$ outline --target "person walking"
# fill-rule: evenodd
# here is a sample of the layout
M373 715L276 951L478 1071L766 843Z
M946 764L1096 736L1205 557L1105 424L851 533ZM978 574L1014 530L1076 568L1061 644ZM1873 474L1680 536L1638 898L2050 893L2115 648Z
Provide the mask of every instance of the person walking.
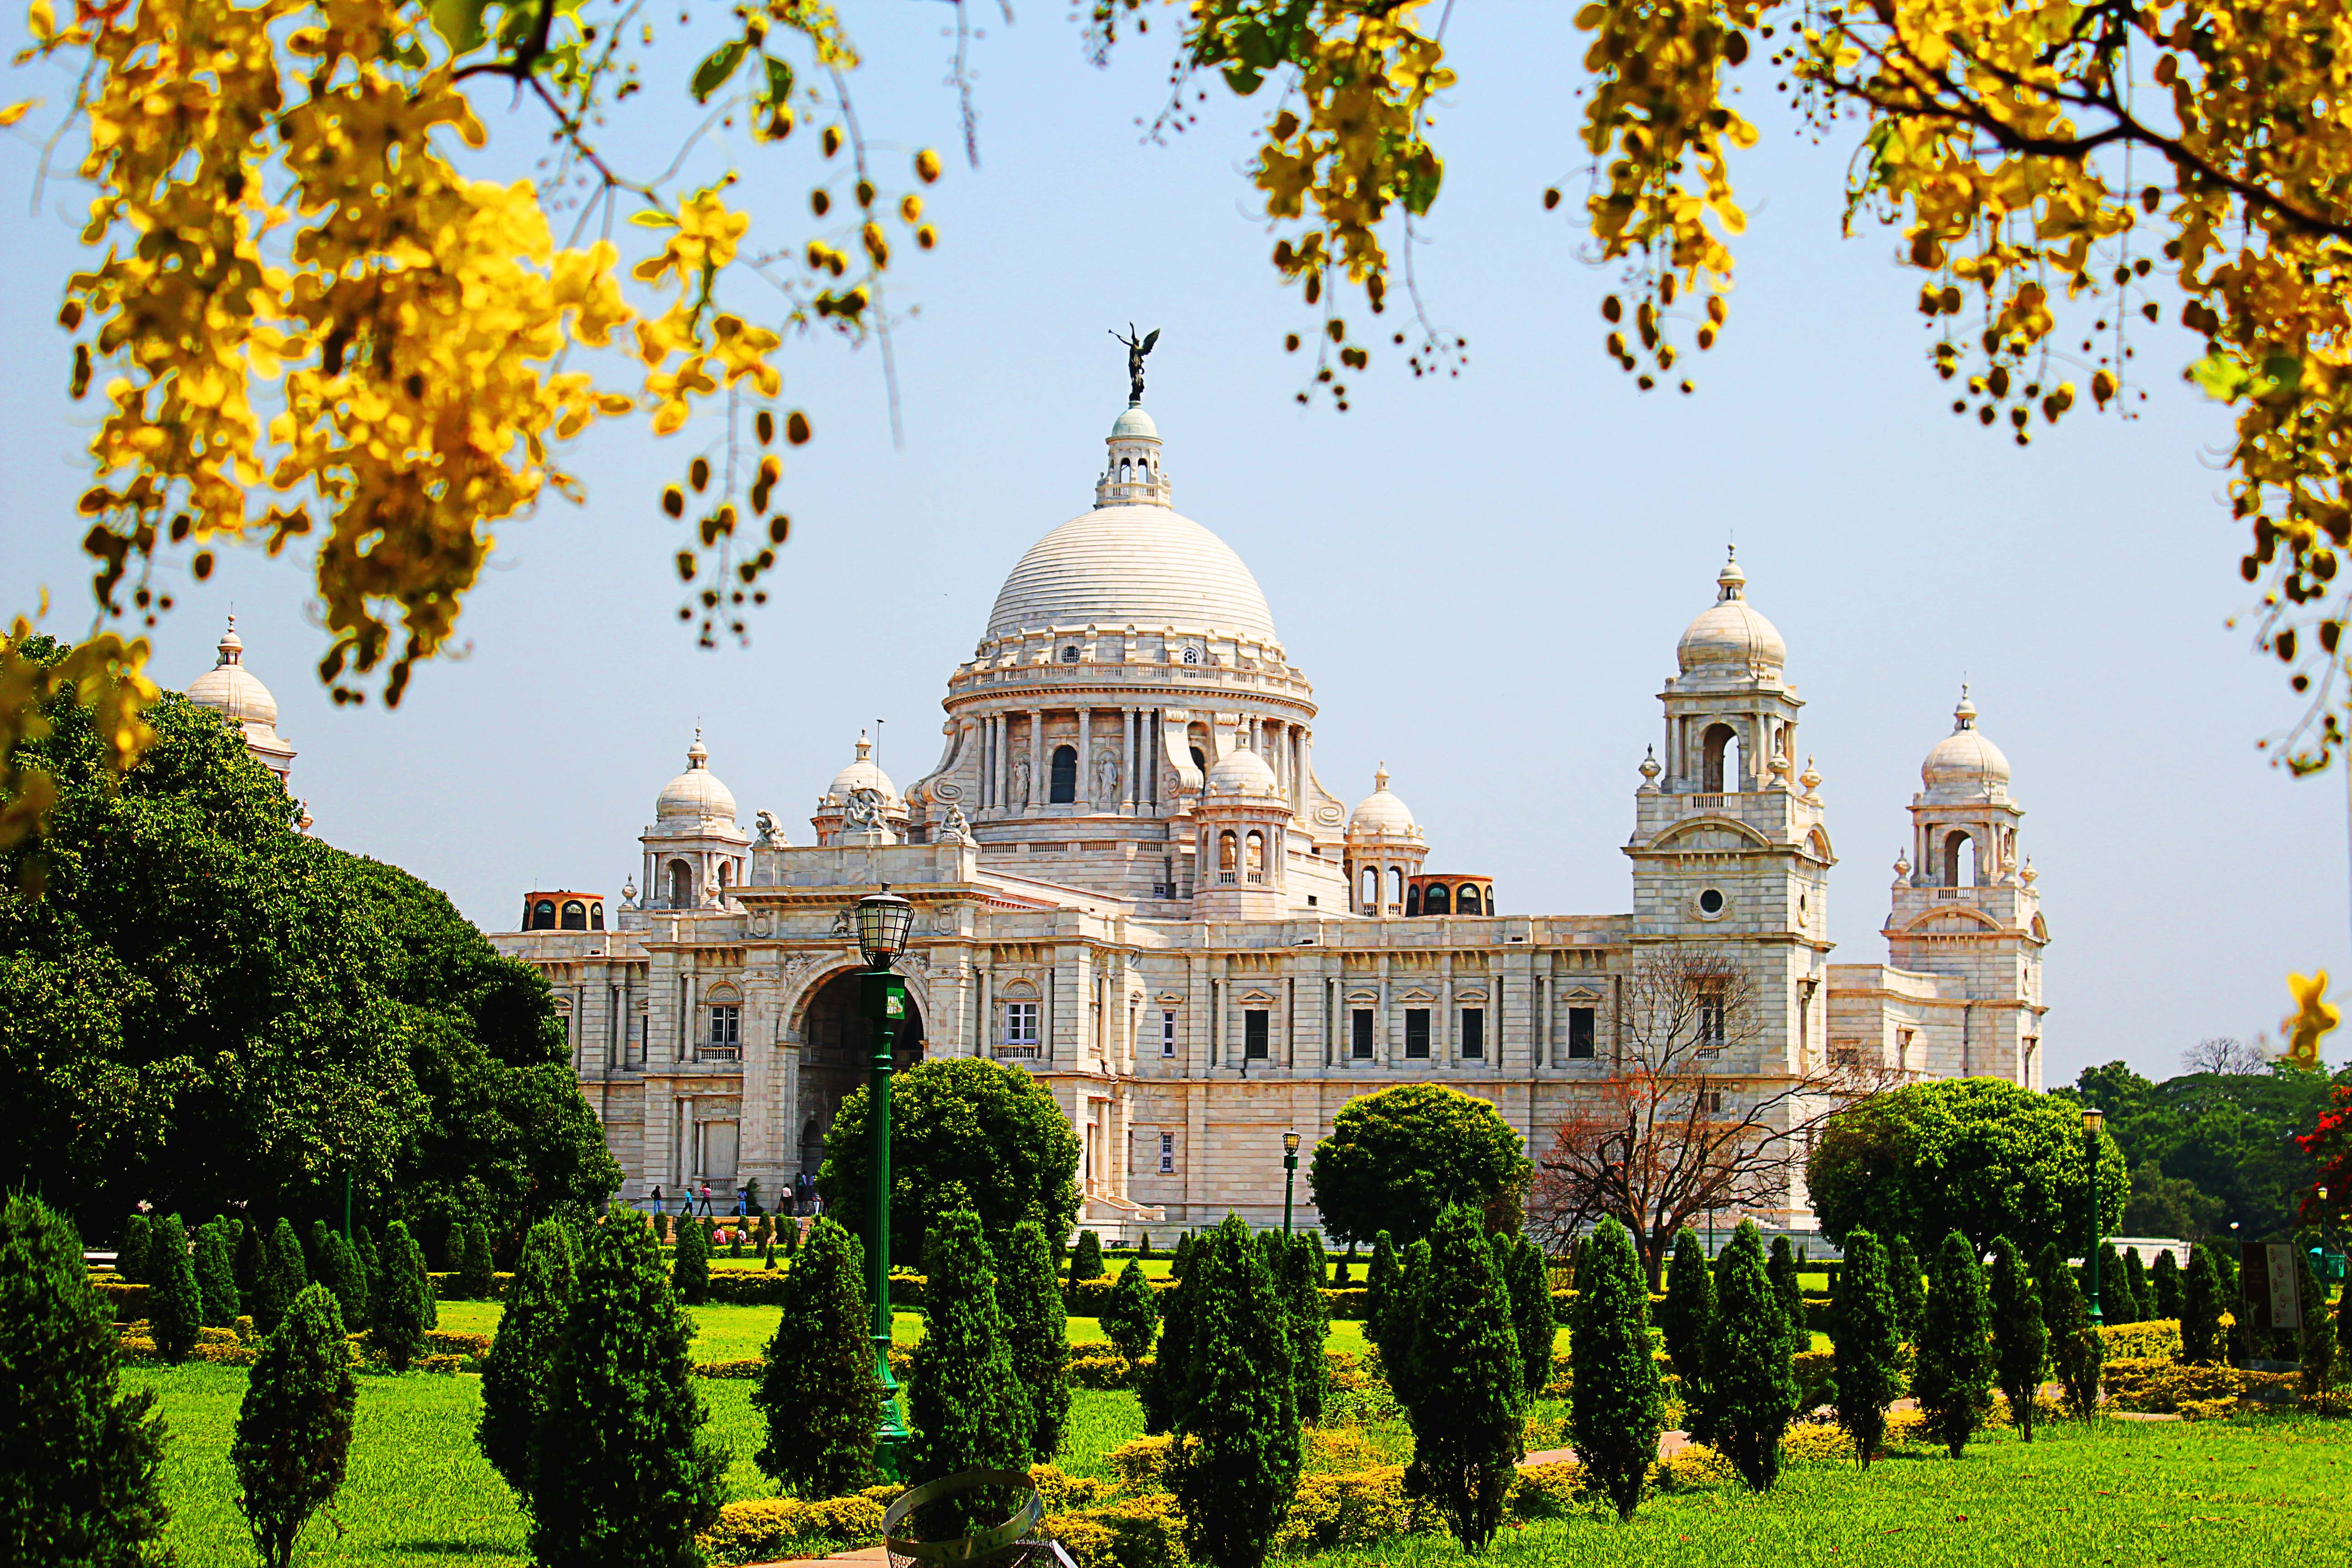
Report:
M664 1211L664 1194L662 1186L656 1183L652 1188L650 1197L653 1214L659 1215Z

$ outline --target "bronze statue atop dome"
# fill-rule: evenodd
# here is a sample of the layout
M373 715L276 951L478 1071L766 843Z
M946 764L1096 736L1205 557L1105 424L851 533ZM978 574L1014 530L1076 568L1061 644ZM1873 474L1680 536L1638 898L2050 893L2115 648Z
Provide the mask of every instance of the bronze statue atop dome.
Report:
M1135 335L1135 328L1130 321L1129 335L1123 338L1112 329L1109 334L1128 347L1129 374L1130 380L1130 405L1139 405L1143 398L1145 357L1152 351L1160 331L1157 328L1138 341Z

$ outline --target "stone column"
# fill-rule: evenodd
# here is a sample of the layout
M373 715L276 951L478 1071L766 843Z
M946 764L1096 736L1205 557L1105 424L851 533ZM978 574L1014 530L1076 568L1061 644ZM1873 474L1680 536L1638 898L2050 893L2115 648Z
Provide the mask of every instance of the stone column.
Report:
M1132 707L1122 708L1122 734L1121 798L1118 805L1121 815L1133 816L1138 795L1136 786L1138 772L1138 710Z
M1034 805L1050 794L1049 768L1043 750L1043 731L1044 716L1042 709L1033 709L1028 711L1030 725L1030 743L1028 755L1031 765L1028 797L1022 805L1024 810Z
M1074 804L1081 814L1091 811L1096 804L1092 799L1092 763L1091 742L1092 708L1083 704L1077 709L1077 762L1074 792Z

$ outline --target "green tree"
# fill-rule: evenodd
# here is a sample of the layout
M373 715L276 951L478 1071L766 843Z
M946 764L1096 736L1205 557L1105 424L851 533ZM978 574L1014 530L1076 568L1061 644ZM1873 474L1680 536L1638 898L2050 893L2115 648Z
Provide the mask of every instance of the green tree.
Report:
M2156 1303L2156 1315L2158 1319L2179 1321L2183 1315L2183 1287L2179 1268L2173 1251L2168 1248L2159 1252L2150 1273L2151 1285Z
M318 1509L331 1501L344 1481L358 1397L339 1306L331 1291L314 1284L299 1291L278 1324L261 1347L241 1405L230 1454L241 1490L237 1500L265 1568L289 1568L300 1531Z
M1105 1277L1106 1271L1099 1237L1093 1229L1081 1230L1069 1263L1069 1279L1073 1283Z
M296 1295L309 1284L307 1267L299 1237L291 1222L281 1216L269 1236L257 1278L253 1313L257 1328L265 1334L273 1331Z
M688 1352L692 1332L648 1229L633 1215L616 1211L588 1232L577 1264L572 1300L550 1368L545 1406L532 1440L530 1552L538 1568L700 1568L693 1536L714 1522L726 1495L727 1451L704 1430L709 1414L693 1386Z
M1108 1300L1101 1310L1099 1322L1118 1354L1131 1363L1138 1363L1150 1354L1159 1326L1159 1309L1156 1295L1138 1261L1129 1261L1121 1272Z
M679 1299L688 1306L700 1306L707 1298L710 1275L708 1235L699 1220L689 1216L681 1221L672 1261L671 1276Z
M494 1269L491 1242L487 1226L477 1219L463 1225L457 1272L459 1290L467 1300L490 1300L494 1294Z
M217 1217L200 1227L197 1235L194 1266L202 1303L202 1321L206 1326L233 1327L241 1309L234 1272L234 1233L231 1221Z
M1184 1542L1192 1560L1217 1568L1261 1568L1296 1492L1300 1466L1300 1433L1296 1411L1290 1335L1277 1289L1244 1222L1230 1214L1221 1225L1197 1237L1166 1316L1159 1365L1173 1369L1168 1429L1172 1436L1168 1482L1184 1519Z
M135 1568L165 1561L162 1539L167 1518L159 1483L166 1433L151 1391L122 1392L119 1381L119 1344L109 1308L90 1287L80 1240L68 1218L36 1198L17 1192L0 1204L0 1562L68 1568Z
M1025 1469L1030 1462L1034 1415L1014 1368L995 1284L993 1261L977 1213L968 1208L945 1213L929 1235L925 1334L912 1353L910 1371L911 1479L919 1484L969 1469ZM961 1535L995 1517L984 1494L968 1494L928 1509L920 1526L933 1540Z
M1866 1469L1882 1447L1887 1410L1904 1391L1900 1331L1886 1251L1870 1231L1850 1231L1843 1246L1843 1260L1834 1280L1832 1387L1830 1394L1842 1428L1850 1436L1860 1465Z
M481 1452L528 1509L530 1505L532 1437L546 1408L553 1361L575 1291L577 1266L572 1234L561 1221L542 1220L528 1235L483 1367L481 1410L475 1436Z
M751 1402L766 1421L766 1442L754 1458L761 1469L785 1489L803 1498L820 1499L854 1493L872 1480L880 1394L870 1317L863 1286L865 1265L861 1242L831 1218L820 1218L783 1279L782 1311Z
M1136 1387L1144 1414L1146 1433L1156 1435L1170 1432L1191 1371L1192 1305L1196 1294L1188 1294L1183 1282L1190 1277L1191 1260L1199 1247L1189 1232L1180 1237L1170 1274L1177 1285L1156 1301L1160 1312L1160 1331L1156 1358Z
M1780 1296L1769 1281L1760 1232L1752 1221L1743 1221L1717 1261L1715 1281L1717 1302L1703 1339L1702 1425L1692 1428L1693 1436L1722 1451L1751 1489L1769 1489L1778 1478L1780 1439L1796 1413L1800 1394L1790 1364L1789 1329Z
M1067 1321L1051 1247L1041 1225L1033 1219L1015 1226L998 1259L995 1287L1013 1372L1026 1397L1031 1416L1028 1431L1029 1452L1036 1463L1051 1463L1059 1447L1070 1415Z
M1780 1300L1785 1320L1789 1325L1791 1355L1804 1353L1811 1349L1811 1333L1807 1327L1796 1255L1790 1239L1783 1235L1774 1238L1768 1259L1768 1276Z
M762 1272L773 1272L777 1269L776 1252L776 1237L772 1232L762 1243L761 1250Z
M2084 1135L2078 1107L2000 1079L1923 1080L1871 1097L1830 1120L1807 1163L1807 1181L1823 1229L1834 1241L1851 1228L1866 1227L1884 1239L1904 1238L1922 1251L1957 1229L1980 1247L1997 1235L2050 1235L2084 1243ZM2099 1173L2103 1233L2114 1233L2121 1221L2126 1182L2123 1157L2112 1137L2102 1135Z
M2339 1381L2352 1374L2352 1285L2348 1285L2339 1292L2335 1313L2335 1342L2334 1372Z
M2033 1419L2048 1352L2048 1334L2040 1295L2017 1247L2006 1237L1997 1237L1992 1245L1993 1260L1990 1289L1995 1381L2005 1397L2014 1424L2025 1442L2032 1442Z
M2061 1102L2097 1105L2105 1112L2105 1125L2132 1167L2120 1234L2227 1241L2232 1220L2249 1236L2285 1232L2294 1226L2301 1198L2314 1183L2313 1163L2325 1153L2301 1142L2327 1113L2332 1090L2350 1079L2268 1064L2251 1071L2193 1071L2154 1084L2118 1062L2084 1070L2074 1088L2053 1091Z
M955 1186L979 1217L991 1247L1000 1247L1013 1228L1024 1220L1038 1220L1050 1239L1067 1236L1077 1215L1079 1140L1048 1088L1023 1068L978 1058L928 1059L896 1074L892 1110L892 1235L908 1238L928 1237L950 1206ZM832 1124L818 1180L825 1211L858 1235L869 1232L868 1092L861 1086L845 1099Z
M176 1215L163 1215L152 1223L149 1269L152 1279L148 1301L150 1324L158 1352L173 1363L184 1360L195 1345L204 1318L204 1301L181 1219Z
M2180 1326L2183 1362L2191 1364L2219 1363L2224 1353L2221 1319L2227 1298L2211 1246L2201 1244L2193 1248L2184 1289L2183 1314Z
M371 1346L396 1371L404 1371L421 1351L429 1320L430 1287L423 1268L423 1259L404 1222L394 1221L387 1229L382 1254L383 1268L380 1289L372 1296Z
M320 1279L336 1297L347 1331L355 1331L366 1329L370 1323L368 1282L364 1266L354 1244L338 1231L328 1237L324 1272Z
M1276 1279L1291 1325L1294 1402L1298 1419L1306 1423L1321 1420L1329 1389L1329 1366L1325 1355L1330 1316L1321 1282L1326 1263L1318 1237L1311 1232L1295 1236L1282 1251L1282 1268Z
M2137 1296L2121 1258L2112 1243L2103 1242L2099 1248L2100 1304L2103 1322L2111 1325L2120 1325L2137 1321Z
M1656 1457L1657 1445L1664 1427L1664 1402L1649 1334L1647 1281L1630 1234L1614 1218L1602 1220L1589 1247L1583 1287L1571 1310L1570 1353L1573 1389L1570 1434L1589 1485L1595 1484L1614 1503L1622 1520L1633 1516Z
M2306 1399L2324 1406L2332 1389L2336 1366L2336 1335L2326 1310L2326 1292L2313 1268L2309 1252L2299 1247L2295 1250L2301 1320L2297 1346L2303 1393Z
M1405 1475L1408 1493L1431 1500L1465 1549L1483 1548L1501 1523L1504 1499L1524 1450L1525 1379L1507 1289L1478 1212L1458 1203L1444 1208L1426 1237L1415 1244L1407 1274L1413 1300L1410 1335L1402 1358L1411 1374L1397 1389L1414 1437L1414 1455Z
M2104 1342L2089 1318L2086 1300L2073 1270L2063 1266L2042 1275L2038 1283L2043 1294L2051 1357L2063 1387L2070 1410L2077 1418L2087 1420L2097 1414L2100 1384L2104 1361Z
M1926 1296L1923 1273L1908 1238L1898 1236L1892 1238L1887 1250L1890 1282L1895 1306L1897 1322L1906 1342L1916 1348L1924 1328Z
M2157 1317L2152 1284L2137 1247L2127 1249L2124 1258L2123 1274L2126 1291L2134 1306L2133 1321L2151 1321Z
M368 1298L372 1305L381 1289L383 1268L381 1257L375 1240L365 1226L362 1226L354 1228L352 1243Z
M136 1283L147 1282L147 1263L150 1237L150 1223L145 1214L132 1213L123 1223L117 1251L117 1273L126 1281Z
M1491 1229L1516 1232L1520 1228L1520 1210L1533 1167L1520 1151L1519 1137L1491 1102L1441 1085L1404 1084L1349 1100L1336 1116L1333 1132L1314 1148L1309 1184L1325 1229L1341 1241L1367 1240L1385 1228L1406 1246L1426 1234L1443 1207L1465 1203L1486 1213Z
M1983 1275L1972 1242L1955 1230L1937 1249L1931 1275L1913 1390L1930 1428L1956 1459L1990 1414L1992 1379L1989 1341L1991 1326Z
M1372 1257L1367 1274L1367 1334L1385 1363L1391 1359L1390 1344L1393 1319L1402 1304L1400 1288L1402 1273L1398 1254L1390 1232L1382 1229L1375 1234Z
M1508 1252L1503 1263L1527 1392L1530 1398L1539 1394L1550 1378L1557 1322L1550 1289L1549 1270L1539 1247L1531 1240L1522 1237L1508 1239ZM1646 1286L1644 1289L1644 1318L1646 1322Z
M1683 1389L1685 1400L1695 1411L1703 1406L1704 1364L1703 1341L1715 1310L1715 1281L1699 1237L1686 1226L1678 1233L1667 1273L1664 1300L1659 1305L1657 1319L1664 1344Z

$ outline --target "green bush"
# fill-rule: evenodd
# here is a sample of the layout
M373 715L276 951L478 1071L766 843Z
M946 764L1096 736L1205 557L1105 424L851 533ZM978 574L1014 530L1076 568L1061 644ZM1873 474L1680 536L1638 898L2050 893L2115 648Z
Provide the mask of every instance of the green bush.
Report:
M782 1277L782 1312L752 1402L766 1422L766 1441L754 1458L762 1471L802 1498L816 1499L853 1492L872 1479L880 1386L863 1281L865 1264L862 1245L835 1222L820 1218L790 1271Z
M1696 1392L1704 1383L1703 1340L1715 1310L1715 1282L1699 1237L1686 1226L1678 1232L1666 1275L1666 1290L1656 1314L1664 1347L1685 1392L1685 1398L1696 1403Z
M1269 1231L1264 1234L1277 1237L1276 1253L1282 1264L1276 1281L1287 1315L1292 1342L1290 1355L1294 1373L1294 1405L1299 1421L1320 1422L1330 1385L1325 1352L1329 1323L1327 1293L1321 1286L1325 1262L1319 1238L1312 1231L1293 1237L1286 1246L1279 1244L1278 1233Z
M997 1262L995 1290L1005 1327L1008 1352L1030 1409L1028 1453L1034 1462L1050 1462L1059 1447L1070 1410L1066 1317L1056 1277L1052 1251L1042 1225L1033 1219L1014 1226Z
M711 1276L708 1235L701 1222L688 1215L681 1224L671 1266L671 1278L679 1299L688 1306L702 1305L708 1298Z
M1573 1392L1570 1432L1588 1482L1606 1495L1624 1520L1632 1517L1655 1460L1664 1422L1664 1400L1650 1340L1646 1281L1630 1235L1613 1217L1602 1221L1586 1249L1582 1287L1571 1318L1570 1342ZM1549 1373L1549 1337L1538 1351Z
M1027 1469L1034 1416L1013 1365L993 1281L992 1263L977 1212L960 1208L941 1215L928 1237L931 1290L923 1339L912 1354L910 1479L919 1484L970 1469ZM934 1541L961 1536L1003 1514L983 1493L973 1493L943 1501L925 1510L918 1528Z
M2181 1331L2184 1362L2192 1364L2214 1363L2223 1359L2222 1316L2228 1298L2210 1244L2201 1244L2193 1248L2185 1285Z
M1461 1200L1480 1208L1493 1230L1515 1231L1532 1166L1521 1151L1520 1139L1492 1102L1442 1085L1412 1082L1356 1098L1339 1110L1331 1134L1318 1143L1311 1161L1310 1185L1325 1229L1342 1242L1369 1239L1385 1227L1403 1244L1423 1237L1444 1207Z
M1526 1389L1507 1291L1479 1215L1465 1205L1444 1209L1426 1238L1413 1247L1406 1273L1411 1326L1391 1365L1392 1381L1414 1436L1414 1458L1407 1471L1407 1492L1431 1500L1464 1547L1475 1550L1486 1545L1501 1523L1503 1504L1522 1445Z
M1072 1283L1105 1278L1106 1272L1099 1237L1093 1229L1081 1230L1069 1264L1069 1279Z
M2032 1423L2048 1352L2047 1327L2038 1293L2015 1245L2004 1237L1993 1242L1994 1263L1990 1286L1995 1379L2007 1402L2012 1422L2025 1442L2032 1442Z
M149 1269L153 1279L148 1308L152 1332L160 1353L170 1363L184 1361L195 1343L204 1318L204 1303L182 1222L177 1215L163 1215L152 1223Z
M370 1343L394 1370L404 1372L422 1349L424 1335L427 1328L431 1298L426 1290L422 1255L404 1222L394 1221L387 1228L382 1253L382 1287L372 1298Z
M1098 1314L1103 1330L1123 1360L1135 1363L1150 1354L1159 1326L1159 1301L1138 1261L1130 1261L1120 1274L1110 1299Z
M2180 1269L2172 1250L2168 1248L2159 1252L2150 1272L2150 1283L2156 1303L2155 1318L2179 1321L2183 1317L2184 1299Z
M89 1286L81 1243L69 1220L35 1198L18 1192L0 1205L0 1561L52 1568L122 1568L159 1558L166 1515L159 1487L165 1436L152 1391L121 1392L118 1342L103 1303Z
M1505 1240L1498 1254L1503 1268L1527 1391L1530 1396L1539 1393L1550 1375L1558 1323L1549 1283L1549 1272L1539 1248L1524 1236ZM1647 1304L1644 1288L1643 1312L1646 1324Z
M324 1286L308 1286L297 1293L276 1329L263 1342L242 1402L230 1456L241 1489L238 1501L265 1568L289 1568L303 1525L339 1491L345 1476L358 1397L339 1306Z
M125 1282L149 1284L148 1259L150 1246L150 1223L146 1215L134 1213L124 1221L121 1238L118 1243L116 1271Z
M2061 1263L2037 1281L2043 1295L2045 1326L2049 1331L2049 1352L2063 1384L2070 1410L2079 1418L2087 1420L2097 1412L2105 1346L2101 1336L2089 1319L2087 1306L2073 1270Z
M1836 1276L1837 1307L1831 1397L1837 1410L1839 1426L1847 1433L1860 1465L1865 1468L1877 1457L1885 1437L1887 1410L1903 1392L1900 1336L1885 1252L1871 1231L1856 1229L1846 1236L1843 1266Z
M457 1240L458 1266L457 1271L463 1298L486 1301L493 1298L493 1262L491 1244L488 1229L482 1221L476 1219L462 1225Z
M352 1241L337 1232L329 1237L324 1271L320 1280L335 1295L347 1329L355 1331L365 1329L370 1323L368 1283L361 1256Z
M257 1328L265 1335L274 1331L294 1298L308 1282L299 1241L289 1220L281 1217L262 1242L249 1299Z
M1301 1458L1289 1333L1277 1289L1244 1221L1232 1215L1197 1238L1186 1260L1187 1272L1165 1315L1158 1373L1165 1374L1171 1396L1166 1428L1171 1436L1171 1490L1182 1512L1184 1546L1193 1559L1217 1568L1257 1568L1265 1561L1297 1486Z
M753 1306L775 1306L786 1300L788 1272L781 1268L775 1270L722 1269L710 1272L705 1300L707 1304ZM909 1300L901 1292L907 1277L894 1277L892 1283L893 1305L898 1308L920 1307L920 1299Z
M1751 1489L1769 1489L1779 1474L1780 1439L1795 1413L1799 1395L1790 1363L1789 1333L1780 1297L1769 1281L1760 1232L1752 1221L1743 1221L1717 1263L1716 1308L1702 1340L1703 1364L1699 1422L1689 1427L1695 1438L1720 1451Z
M1925 1327L1917 1346L1913 1391L1932 1432L1956 1459L1990 1414L1991 1398L1990 1318L1982 1271L1970 1238L1955 1229L1937 1249L1927 1300Z
M2132 1247L2124 1255L2123 1278L2134 1306L2133 1321L2149 1321L2158 1317L2152 1284L2137 1247Z
M1391 1233L1383 1228L1375 1235L1373 1254L1367 1275L1365 1322L1368 1337L1376 1348L1385 1350L1392 1330L1402 1282L1402 1265Z
M480 1450L528 1509L530 1498L532 1437L546 1408L553 1360L575 1289L577 1263L572 1234L561 1222L545 1219L529 1232L483 1369L482 1404L476 1436Z
M572 1301L552 1361L546 1405L533 1438L531 1554L538 1568L684 1568L699 1561L693 1538L716 1522L726 1490L727 1452L703 1430L709 1415L691 1382L688 1351L691 1332L648 1226L618 1211L588 1233L577 1268Z
M242 1311L234 1272L235 1222L225 1218L216 1218L198 1229L194 1267L202 1304L202 1321L206 1326L231 1327Z
M1810 1348L1810 1331L1805 1306L1799 1282L1795 1252L1790 1237L1783 1236L1774 1238L1768 1259L1768 1276L1780 1297L1790 1332L1791 1356L1801 1354Z
M1887 1266L1898 1327L1904 1341L1916 1345L1923 1330L1926 1302L1923 1271L1909 1239L1897 1234L1887 1240Z

